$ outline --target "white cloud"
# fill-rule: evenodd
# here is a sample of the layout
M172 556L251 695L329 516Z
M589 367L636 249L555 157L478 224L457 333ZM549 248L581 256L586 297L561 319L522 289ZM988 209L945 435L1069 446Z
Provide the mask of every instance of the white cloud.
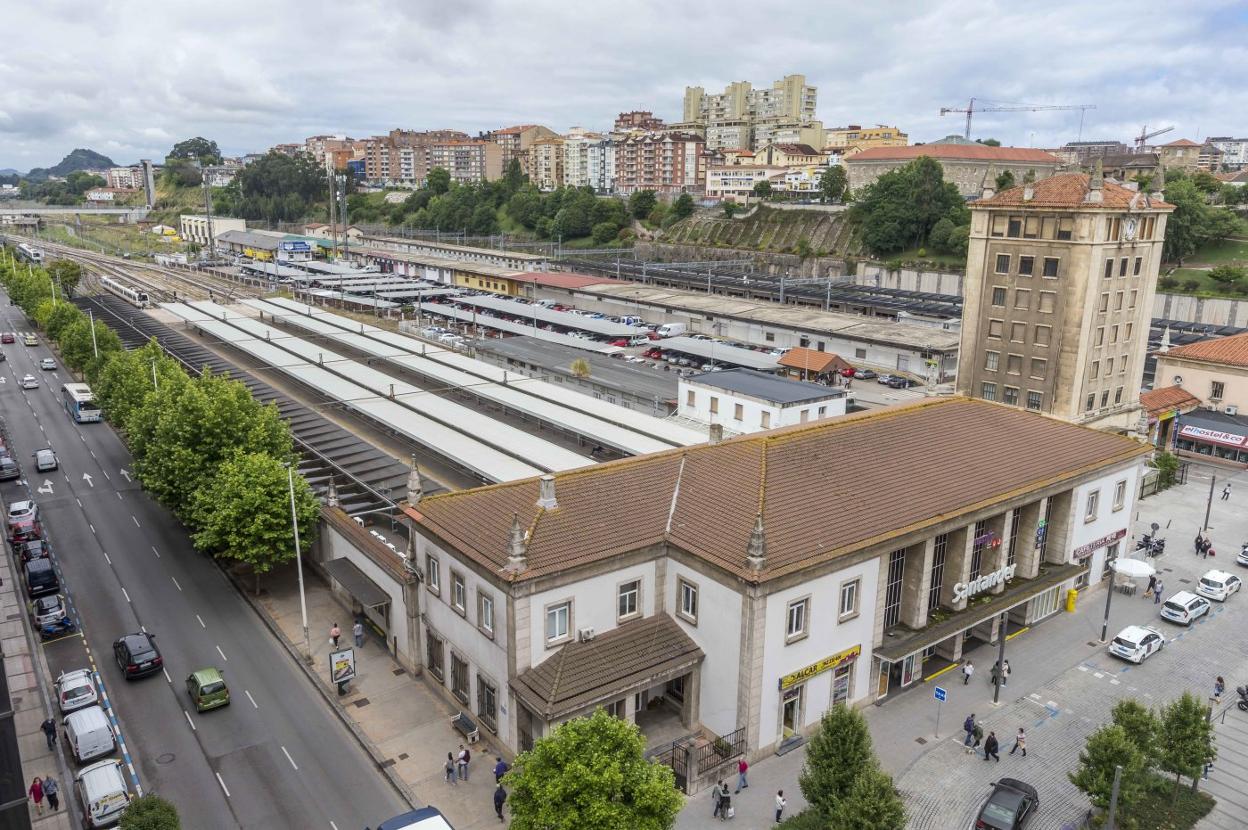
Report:
M481 130L522 122L605 128L620 110L642 108L677 121L686 84L717 90L734 79L764 84L795 71L819 87L819 114L826 125L896 123L918 141L962 130L962 116L938 116L940 106L962 107L971 95L983 102L1097 105L1085 115L1083 137L1128 139L1144 125L1176 127L1172 137L1248 133L1248 89L1239 81L1248 17L1235 0L1053 2L1028 4L973 0L875 3L823 2L800 6L721 0L568 3L551 0L369 0L353 3L271 0L159 3L131 0L91 3L45 0L6 8L6 30L17 33L0 56L0 167L47 166L78 145L104 149L119 162L162 156L175 140L199 134L214 138L229 154L253 151L323 131L364 136L397 127ZM975 117L975 136L1051 147L1078 137L1078 112L983 113Z

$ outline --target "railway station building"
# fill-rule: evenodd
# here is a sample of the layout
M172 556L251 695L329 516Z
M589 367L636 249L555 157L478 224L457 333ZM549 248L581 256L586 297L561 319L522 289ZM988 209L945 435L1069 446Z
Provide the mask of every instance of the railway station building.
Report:
M831 705L884 702L967 654L990 664L1006 628L1036 624L1064 609L1070 592L1100 586L1106 563L1124 552L1145 446L1129 439L989 402L953 396L661 452L561 473L439 495L408 494L411 535L407 566L420 574L418 644L428 681L506 752L522 751L560 722L601 708L639 725L653 750L680 739L685 747L729 746L754 758L781 751L802 739ZM687 780L716 773L697 764L676 771Z

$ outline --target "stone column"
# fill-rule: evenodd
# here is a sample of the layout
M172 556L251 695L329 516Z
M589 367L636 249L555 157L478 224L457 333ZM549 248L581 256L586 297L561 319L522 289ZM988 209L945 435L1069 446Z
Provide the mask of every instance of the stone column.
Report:
M685 693L681 713L682 723L685 728L693 730L698 726L700 691L700 680L701 664L693 668L685 678Z
M1039 553L1036 543L1036 533L1038 525L1044 514L1047 498L1043 498L1038 501L1027 504L1020 508L1021 514L1018 531L1018 545L1016 551L1016 576L1028 579L1035 578L1038 573L1039 561Z
M982 572L986 574L1000 570L1005 564L1008 550L1008 538L1012 510L990 518L987 523L987 530L995 534L995 538L999 540L999 544L994 547L990 545L983 550ZM1005 589L1005 582L1003 581L989 590L991 594L1001 594Z
M1054 564L1066 564L1070 558L1071 521L1082 521L1082 516L1072 518L1072 499L1073 491L1068 490L1048 497L1053 504L1050 516L1044 562Z
M955 584L968 582L970 572L973 537L973 524L949 532L941 592L940 604L958 611L965 609L966 605L965 598L955 603L953 589Z
M964 639L964 631L959 633L935 645L935 653L940 656L952 662L959 662L961 658Z
M901 623L913 629L919 629L926 625L928 620L927 600L931 582L931 569L934 556L934 537L912 546L907 551L907 556L903 579L901 611Z
M761 720L761 707L763 676L763 659L765 627L765 598L756 586L747 586L742 594L736 722L745 727L747 745L760 749L764 747L773 747L776 740L774 713L770 713L767 722Z

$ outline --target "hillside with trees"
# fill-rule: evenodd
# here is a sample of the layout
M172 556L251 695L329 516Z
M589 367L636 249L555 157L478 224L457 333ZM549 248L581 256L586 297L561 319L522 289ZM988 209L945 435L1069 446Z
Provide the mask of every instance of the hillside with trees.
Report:
M49 168L35 168L29 171L23 178L28 181L35 182L45 181L50 177L63 177L75 172L87 170L99 170L116 166L114 162L108 157L89 149L77 148L70 152L57 164Z

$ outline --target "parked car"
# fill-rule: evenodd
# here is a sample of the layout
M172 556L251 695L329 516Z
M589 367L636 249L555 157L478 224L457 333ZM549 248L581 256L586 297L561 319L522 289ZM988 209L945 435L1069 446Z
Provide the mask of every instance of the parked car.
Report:
M848 378L853 378L858 370L853 367L846 367L840 371L840 376Z
M154 634L141 631L125 635L115 641L113 646L115 659L127 679L136 679L162 671L163 659L157 648Z
M37 472L46 472L58 469L59 465L58 459L52 449L48 448L44 448L36 451L33 455L35 459L35 464Z
M39 386L39 382L35 375L29 374L25 374L20 381L20 385L22 389L37 389Z
M61 587L50 557L27 560L23 567L26 591L28 596L32 599L42 596L58 593Z
M35 519L37 512L37 504L32 500L19 500L9 504L7 510L7 517L10 524L16 523L26 519Z
M84 763L93 759L113 753L116 748L116 739L110 720L99 705L81 708L67 715L63 720L63 736L71 754L78 763Z
M1036 789L1030 785L1016 779L1003 778L990 785L994 788L978 813L974 826L976 830L1022 830L1027 827L1038 811L1040 802Z
M21 477L21 471L19 465L13 460L11 456L5 454L0 456L0 481L17 479Z
M23 564L33 559L46 558L49 556L49 551L46 541L41 539L30 539L32 540L19 541L13 542L13 551L15 556Z
M1206 599L1188 591L1180 591L1162 603L1160 614L1164 619L1189 626L1197 619L1210 611L1211 605Z
M615 338L609 341L608 345L618 347L625 347L629 345L628 339L624 338Z
M57 369L56 361L50 357L41 358L39 365L41 370L51 370L53 371Z
M38 517L29 517L18 521L9 523L7 530L10 542L14 544L44 538L42 525Z
M1196 587L1196 593L1202 596L1216 601L1223 602L1242 588L1242 583L1239 577L1220 570L1215 569L1207 572L1199 580Z
M87 766L78 772L74 780L74 787L82 809L84 826L92 829L116 825L129 803L131 797L122 774L120 763L114 759L107 759Z
M877 374L873 370L862 368L854 369L854 373L853 377L857 379L872 379L877 378Z
M64 598L58 594L52 594L39 597L32 601L31 612L33 625L37 629L43 626L55 623L66 618L67 614Z
M903 389L908 388L911 384L909 379L899 375L893 375L888 377L888 381L883 381L888 387L896 389Z
M59 705L62 713L66 713L92 705L96 704L98 700L98 694L90 670L80 669L68 672L62 672L57 679L55 686Z
M1109 653L1133 663L1140 664L1151 655L1158 652L1164 647L1165 639L1159 630L1150 626L1131 625L1125 628L1115 636L1108 646Z
M229 705L230 701L230 693L220 670L216 668L204 668L191 673L186 680L186 687L189 695L198 712Z

